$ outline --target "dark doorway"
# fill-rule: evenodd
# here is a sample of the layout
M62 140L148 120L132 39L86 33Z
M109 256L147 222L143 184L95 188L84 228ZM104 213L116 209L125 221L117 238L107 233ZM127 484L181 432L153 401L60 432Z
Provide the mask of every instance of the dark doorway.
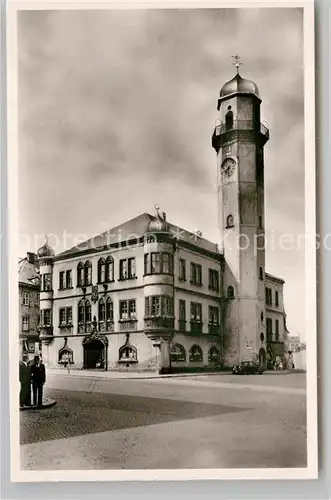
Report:
M265 368L266 366L266 353L264 349L262 347L259 351L259 363L262 368Z
M105 369L106 351L105 353L106 347L99 339L95 339L90 342L84 345L84 369Z

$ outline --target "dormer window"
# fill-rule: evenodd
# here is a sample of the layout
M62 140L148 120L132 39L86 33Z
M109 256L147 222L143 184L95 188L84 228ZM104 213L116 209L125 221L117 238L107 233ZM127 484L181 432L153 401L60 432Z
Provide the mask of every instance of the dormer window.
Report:
M226 223L226 228L230 228L234 227L234 219L233 214L232 216L231 214L227 216Z

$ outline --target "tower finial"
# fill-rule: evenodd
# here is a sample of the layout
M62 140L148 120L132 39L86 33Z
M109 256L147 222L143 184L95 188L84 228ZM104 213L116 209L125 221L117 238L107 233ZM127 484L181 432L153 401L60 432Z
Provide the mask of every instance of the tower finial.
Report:
M49 238L47 234L45 234L45 242L48 246L49 240Z
M154 209L155 207L157 217L159 217L159 213L160 207L158 204L155 204L155 205Z
M236 54L236 55L230 57L236 62L233 62L233 65L235 65L237 70L237 74L239 74L239 69L240 65L244 64L241 61L240 63L241 57L242 56L240 56Z

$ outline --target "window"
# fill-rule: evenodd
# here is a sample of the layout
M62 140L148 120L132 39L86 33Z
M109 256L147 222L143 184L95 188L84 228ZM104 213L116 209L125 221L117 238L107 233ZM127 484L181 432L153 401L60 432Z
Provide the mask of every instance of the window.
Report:
M105 321L106 317L106 306L105 302L103 298L102 297L99 301L98 308L98 314L99 322L101 322Z
M189 361L192 362L202 362L203 360L203 353L201 348L197 345L193 345L190 350L189 353Z
M234 118L233 117L233 113L231 109L231 106L228 106L228 110L225 116L225 119L226 131L233 129Z
M44 326L51 326L51 309L43 309L45 310L41 310L41 325Z
M173 256L170 254L165 252L161 254L162 260L162 273L164 274L168 274L172 275L173 273Z
M262 229L263 227L263 220L262 216L259 216L259 228Z
M151 296L145 298L145 317L173 317L173 300L171 296L163 295L161 296Z
M214 364L220 364L220 351L217 347L213 346L212 346L209 351L208 354L208 362Z
M102 258L101 257L98 261L98 283L104 283L106 279L106 271L105 260Z
M150 299L152 299L151 308L151 315L154 316L161 316L161 297L159 296L155 296Z
M184 347L180 344L175 344L171 349L171 361L174 362L186 362L186 352Z
M61 364L68 363L73 364L74 362L73 352L70 348L66 347L65 347L61 349L58 354L58 363Z
M212 325L219 325L219 308L214 306L209 306L209 324Z
M263 322L264 318L264 314L262 310L260 316L261 322Z
M233 214L232 216L231 214L227 216L226 221L226 228L230 228L234 227L234 219Z
M22 295L22 305L29 306L29 293L27 292L23 292Z
M234 297L234 288L233 286L229 286L227 289L227 298L229 299L233 299Z
M272 336L272 318L266 318L266 329L267 337L269 337L269 339L268 339L269 341Z
M85 321L85 305L83 300L81 300L78 305L78 323L84 323Z
M113 304L112 300L108 297L106 303L106 320L112 322L113 322Z
M119 360L122 361L137 361L137 349L134 347L130 345L126 345L122 347L121 347L119 351Z
M272 290L269 288L265 288L265 298L266 304L271 305L272 305Z
M259 267L259 279L262 280L263 280L263 268L261 267Z
M51 273L46 273L42 275L42 291L50 291L52 290Z
M186 261L183 259L179 259L179 278L180 280L185 281L186 279Z
M72 288L72 271L70 270L66 270L66 288Z
M275 291L275 306L278 307L279 305L279 295L278 291Z
M22 318L22 330L24 331L28 331L29 329L29 316L28 318L27 316Z
M70 326L72 323L72 307L67 307L65 308L60 308L59 311L59 326Z
M61 289L61 290L65 288L65 273L64 271L60 271L59 276L59 289Z
M275 321L275 333L276 341L279 341L279 321L277 318Z
M77 267L77 286L80 287L84 286L84 266L82 262L80 262Z
M72 274L71 270L68 270L64 271L60 271L59 276L59 289L73 288L72 287Z
M136 303L135 299L130 299L132 300L128 300L120 301L120 320L127 320L136 319Z
M201 285L202 283L202 268L200 264L191 263L191 283L194 284Z
M218 291L219 289L219 273L217 270L209 269L209 288L212 290Z
M144 274L168 274L173 275L173 257L170 253L164 252L163 253L157 252L153 252L150 254L145 254L144 259Z
M194 322L198 322L198 323L202 322L202 304L200 303L191 302L191 321Z
M92 265L90 261L87 261L84 266L84 285L87 286L91 285L92 283Z
M186 320L186 304L185 300L180 299L179 302L179 320L185 322Z
M114 281L114 261L112 257L108 256L105 263L105 280L106 282L110 282Z
M88 299L86 301L82 300L79 302L78 309L78 322L81 323L91 323L92 319L91 310L91 305Z
M131 258L127 259L124 259L120 260L120 280L131 279L136 277L136 269L135 258Z
M151 258L151 253L150 255L149 253L144 255L144 275L150 274Z

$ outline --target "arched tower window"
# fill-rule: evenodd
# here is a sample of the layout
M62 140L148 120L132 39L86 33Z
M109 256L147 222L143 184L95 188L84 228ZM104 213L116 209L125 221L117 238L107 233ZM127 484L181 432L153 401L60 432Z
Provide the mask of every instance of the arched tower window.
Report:
M228 106L228 110L225 116L225 119L226 131L233 129L234 120L233 113L231 109L231 106Z
M259 279L262 280L263 280L263 269L260 265L259 270Z
M92 265L90 261L86 261L84 265L84 282L85 286L91 285L92 283Z
M226 223L226 228L230 228L234 227L234 219L233 214L232 216L231 214L227 216Z
M171 352L171 361L174 362L186 362L186 352L184 347L180 344L176 344L172 347Z
M234 297L234 287L232 286L228 286L227 291L227 298L229 299L233 299Z
M80 287L84 285L84 266L82 262L80 262L77 267L77 286Z
M105 281L105 260L102 258L100 258L98 262L98 282L100 283L104 283Z
M203 360L203 352L200 346L196 345L193 345L190 350L189 353L189 361L192 362L202 362Z
M108 256L106 260L105 267L105 281L108 282L112 282L114 279L114 261L112 257L110 256Z

